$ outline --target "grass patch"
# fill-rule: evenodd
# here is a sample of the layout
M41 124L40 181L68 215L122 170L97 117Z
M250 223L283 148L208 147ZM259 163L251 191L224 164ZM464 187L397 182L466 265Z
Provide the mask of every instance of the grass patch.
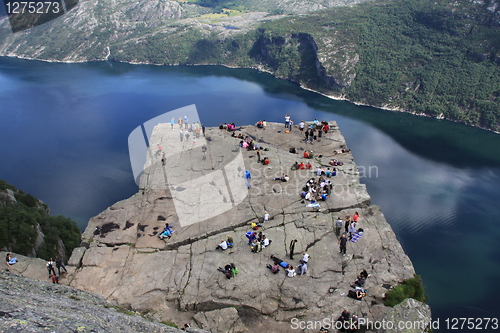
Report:
M392 307L400 303L407 298L411 298L426 303L427 299L421 277L418 275L413 276L415 277L403 281L403 283L395 287L386 293L384 300L384 305Z
M175 328L180 328L171 320L167 320L165 321L161 321L162 324Z

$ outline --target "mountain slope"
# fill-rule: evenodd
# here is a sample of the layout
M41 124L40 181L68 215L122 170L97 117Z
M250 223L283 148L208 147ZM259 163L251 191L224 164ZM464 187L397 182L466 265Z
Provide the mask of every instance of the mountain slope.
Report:
M81 2L79 6L60 19L21 33L11 34L6 19L0 25L0 55L55 61L111 60L138 63L173 64L216 64L264 69L282 78L290 79L315 90L362 103L453 120L500 132L500 9L497 0L477 1L422 0L410 2L400 0L367 2L351 6L332 7L348 3L332 1L309 1L300 6L292 1L267 1L238 3L194 0L187 2L153 0L140 3L91 0Z

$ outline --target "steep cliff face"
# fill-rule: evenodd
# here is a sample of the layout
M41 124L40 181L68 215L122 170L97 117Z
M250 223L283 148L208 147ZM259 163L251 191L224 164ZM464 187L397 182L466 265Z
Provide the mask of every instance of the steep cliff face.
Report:
M347 144L334 123L331 132L314 145L314 164L327 166L331 158L340 159L345 165L337 167L337 176L331 178L334 189L330 198L317 209L306 207L299 194L303 186L316 172L309 170L287 171L299 157L287 151L292 144L299 150L309 148L302 140L302 133L295 129L290 133L279 132L283 124L269 124L265 131L252 126L242 128L242 132L256 138L268 150L263 154L273 161L268 167L257 163L253 151L242 151L239 162L232 159L239 151L235 146L239 140L218 129L208 128L206 134L211 140L199 139L194 148L189 141L180 144L177 131L172 131L169 124L158 124L150 139L150 147L160 144L167 153L175 149L181 152L163 165L153 147L148 153L146 173L141 176L141 191L129 199L117 203L91 220L83 236L82 247L75 250L70 262L74 266L64 281L74 287L101 295L109 301L134 310L149 313L159 320L186 321L195 326L215 332L262 332L263 326L274 332L290 332L292 319L315 320L339 314L344 307L375 320L381 320L389 309L382 304L386 289L414 275L414 269L379 208L371 205L365 186L359 183L359 173L350 153L333 153ZM361 216L359 224L365 231L360 241L349 244L346 256L339 253L338 239L333 222L339 217L352 216L356 210ZM287 277L282 269L279 274L274 274L265 266L272 263L272 254L294 266L298 265L304 250L310 255L309 270L304 276ZM246 236L252 222L261 223L265 210L272 216L260 230L273 242L259 253L251 252ZM371 273L365 287L370 291L362 302L346 297L351 284L363 268ZM245 192L237 192L233 186L230 192L218 182L234 177L243 184ZM217 268L234 262L240 272L229 281ZM223 251L214 249L227 236L233 237L234 247ZM175 231L170 239L161 240L158 236L167 222ZM184 179L190 173L200 177L209 177L209 181L191 187L194 180ZM291 178L286 184L272 180L283 172L287 172ZM289 245L292 239L297 239L295 259L290 259ZM242 175L247 168L251 173L250 188L246 188ZM208 146L208 157L204 159L200 149L205 142ZM241 203L231 206L232 199L240 197Z

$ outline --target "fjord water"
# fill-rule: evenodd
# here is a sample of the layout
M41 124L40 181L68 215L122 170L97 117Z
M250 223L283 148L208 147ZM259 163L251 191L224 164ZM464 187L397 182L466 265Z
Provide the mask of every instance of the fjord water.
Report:
M195 67L161 67L110 63L58 64L2 58L0 62L0 178L41 199L51 207L53 214L63 214L76 219L83 230L88 219L118 201L129 197L137 191L128 158L127 137L133 129L149 119L171 110L195 103L202 121L207 127L233 121L238 125L255 123L259 119L282 121L285 114L290 114L295 121L316 119L336 120L354 155L374 204L380 205L387 219L424 281L435 320L440 319L440 332L444 332L446 318L467 317L499 317L500 306L492 289L500 279L500 135L454 123L372 108L334 100L300 88L293 84L253 70L203 66Z

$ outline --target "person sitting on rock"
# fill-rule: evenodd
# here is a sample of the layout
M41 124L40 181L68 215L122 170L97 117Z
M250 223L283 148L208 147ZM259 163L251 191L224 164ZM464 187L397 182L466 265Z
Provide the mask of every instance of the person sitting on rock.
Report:
M247 232L245 236L248 238L248 245L250 245L255 238L256 240L256 233L251 231Z
M312 164L308 162L305 167L307 170L311 170L312 168Z
M262 224L260 223L252 222L251 225L252 230L258 230L261 226L262 228Z
M269 158L268 157L264 157L264 158L261 163L264 165L268 165L270 162Z
M305 164L302 162L301 162L298 167L298 170L304 170L305 168Z
M227 242L223 239L220 244L217 244L219 245L215 248L218 249L225 250L229 247L228 246Z
M366 279L370 276L369 275L366 270L362 270L359 275L359 277L363 277L362 278Z
M172 233L174 232L171 228L167 222L165 226L165 227L162 232L158 235L160 239L162 239L166 237L169 238L171 238Z
M309 155L310 156L308 151L304 151L303 156L303 158L308 159L309 159Z
M252 242L251 246L251 250L253 253L257 253L262 251L262 246L260 242L256 239Z
M265 267L270 268L273 274L277 274L280 271L279 266L277 263L272 264L274 265L269 264Z
M229 279L233 277L233 273L232 269L231 264L227 264L224 268L219 267L218 270L219 271L225 274L226 278Z
M261 241L262 247L263 248L267 248L265 247L269 246L272 241L273 240L269 240L264 234Z
M359 286L359 287L363 287L365 283L365 278L360 276L350 285L350 286L354 288L354 287Z
M288 176L284 173L282 173L281 177L274 178L275 182L277 180L281 180L283 182L287 182L289 180L289 176Z
M52 283L57 284L59 284L59 277L57 275L53 274L51 275L50 276L50 277L52 281Z
M292 165L291 170L298 170L300 166L298 162L297 161Z
M348 298L349 297L353 298L357 300L361 300L362 298L366 296L366 292L361 288L357 286L355 290L349 290L348 294Z
M232 248L233 246L233 242L234 244L233 238L229 235L227 235L227 240L226 242L229 248Z
M304 262L298 265L296 271L297 269L297 273L300 277L301 276L307 273L308 267L307 268L307 263Z
M230 263L231 271L232 276L234 277L239 273L239 269L236 267L234 263Z
M296 272L292 265L287 265L289 266L285 269L287 276L291 278L296 276Z

